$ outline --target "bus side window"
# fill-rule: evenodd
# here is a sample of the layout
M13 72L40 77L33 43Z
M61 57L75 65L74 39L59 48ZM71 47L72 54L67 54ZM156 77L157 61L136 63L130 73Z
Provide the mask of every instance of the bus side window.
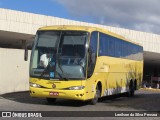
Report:
M98 36L98 32L92 32L90 40L90 43L88 53L88 68L87 72L88 72L87 76L88 78L91 77L91 76L93 73L95 67L97 55L97 44Z

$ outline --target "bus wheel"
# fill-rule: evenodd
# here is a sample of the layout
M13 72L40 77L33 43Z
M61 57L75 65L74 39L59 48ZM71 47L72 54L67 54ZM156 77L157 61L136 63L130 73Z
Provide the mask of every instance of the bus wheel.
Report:
M93 106L94 105L98 102L98 98L100 97L101 93L99 88L97 84L96 91L94 98L90 100L90 102Z
M47 102L51 104L56 102L56 98L46 98Z
M133 97L134 95L135 89L133 81L131 79L129 87L129 91L127 93L128 98L129 97Z
M137 80L135 78L134 85L134 90L137 90Z

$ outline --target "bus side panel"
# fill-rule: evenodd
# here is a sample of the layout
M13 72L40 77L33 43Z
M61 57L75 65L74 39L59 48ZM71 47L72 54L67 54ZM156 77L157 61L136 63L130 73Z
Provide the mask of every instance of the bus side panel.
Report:
M136 79L137 81L137 88L140 88L141 83L142 79L143 67L143 62L141 61L136 61L125 59L117 58L102 56L97 58L97 63L96 65L94 74L97 74L97 80L101 81L102 83L102 96L112 95L115 94L127 92L129 88L129 83L131 79L134 80ZM95 77L94 79L96 79Z

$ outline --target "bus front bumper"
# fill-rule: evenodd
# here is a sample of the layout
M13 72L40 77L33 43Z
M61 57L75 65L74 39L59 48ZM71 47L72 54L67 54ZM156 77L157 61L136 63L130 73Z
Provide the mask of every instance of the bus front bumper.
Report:
M52 89L38 88L30 87L30 96L33 97L39 97L52 98L56 98L69 99L76 100L80 100L84 101L85 99L85 91L84 89L80 90L64 90Z

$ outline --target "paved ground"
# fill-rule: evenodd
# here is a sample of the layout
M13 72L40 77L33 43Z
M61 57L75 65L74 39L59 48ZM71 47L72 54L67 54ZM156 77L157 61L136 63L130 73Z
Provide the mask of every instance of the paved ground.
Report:
M66 100L57 100L57 102L53 104L48 104L44 98L32 98L30 97L28 92L11 93L2 95L0 97L0 111L160 111L160 92L158 91L140 90L136 92L134 97L132 98L125 97L124 95L106 97L100 100L100 102L95 105L90 105L86 102L81 102ZM100 117L99 119L104 119L104 117ZM96 118L91 117L93 118L89 118L93 120ZM68 118L62 118L64 120ZM77 118L80 119L82 118ZM151 118L146 118L149 119ZM157 119L159 118L154 118Z

